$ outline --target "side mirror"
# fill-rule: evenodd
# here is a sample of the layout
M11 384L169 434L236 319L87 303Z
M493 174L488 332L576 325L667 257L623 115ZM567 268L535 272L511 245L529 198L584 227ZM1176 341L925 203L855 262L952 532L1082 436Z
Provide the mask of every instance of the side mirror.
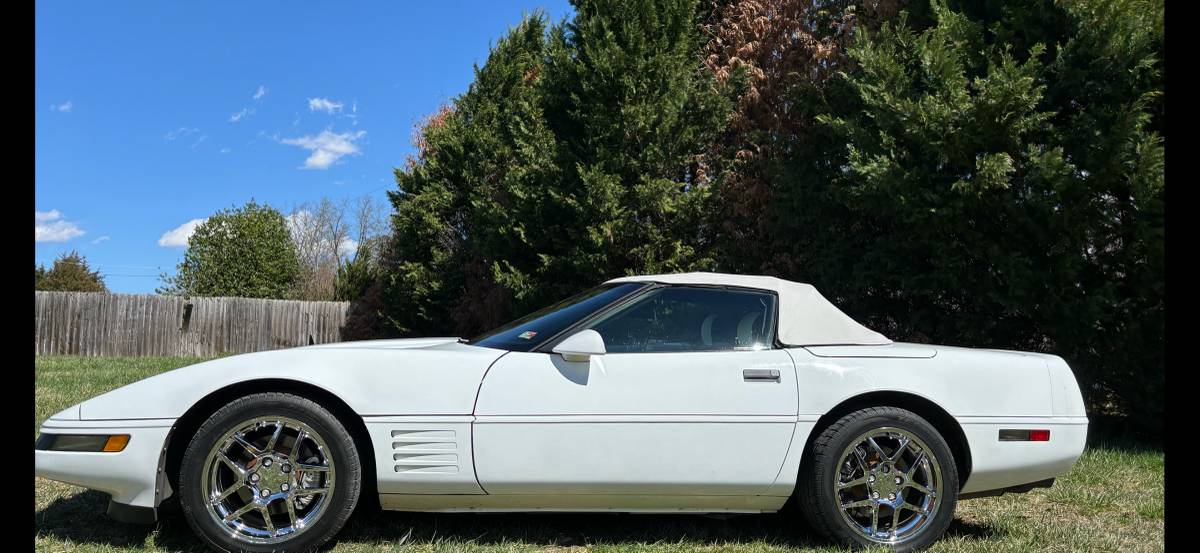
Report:
M561 355L565 361L588 361L591 356L605 355L606 351L602 336L594 330L588 329L574 334L565 339L552 349L553 352Z

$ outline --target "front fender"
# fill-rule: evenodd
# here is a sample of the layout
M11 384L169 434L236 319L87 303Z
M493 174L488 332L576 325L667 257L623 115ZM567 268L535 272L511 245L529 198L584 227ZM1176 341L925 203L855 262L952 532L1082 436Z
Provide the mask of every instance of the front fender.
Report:
M488 366L506 352L454 343L447 343L425 348L361 347L309 347L261 352L227 357L191 365L139 381L83 402L78 410L80 420L171 419L180 417L196 402L215 391L237 383L262 379L280 379L297 381L316 386L335 395L361 416L411 415L467 415L472 412L478 386Z

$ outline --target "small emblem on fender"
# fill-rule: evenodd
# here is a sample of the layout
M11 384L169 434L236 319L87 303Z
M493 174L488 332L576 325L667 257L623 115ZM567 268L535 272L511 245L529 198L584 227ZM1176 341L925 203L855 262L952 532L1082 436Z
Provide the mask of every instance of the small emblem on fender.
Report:
M518 338L527 340L533 338L538 332L530 330L531 331L525 331L518 335Z

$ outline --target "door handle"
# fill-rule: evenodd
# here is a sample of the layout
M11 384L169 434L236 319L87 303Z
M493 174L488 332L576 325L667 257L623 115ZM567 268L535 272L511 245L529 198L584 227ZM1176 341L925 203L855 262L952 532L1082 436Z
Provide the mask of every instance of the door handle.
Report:
M743 380L749 382L781 382L781 375L779 370L771 369L743 369Z

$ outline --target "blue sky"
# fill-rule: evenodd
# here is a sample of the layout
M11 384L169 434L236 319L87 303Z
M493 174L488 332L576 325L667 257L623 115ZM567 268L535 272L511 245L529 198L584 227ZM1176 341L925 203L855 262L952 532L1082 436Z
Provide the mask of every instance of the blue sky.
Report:
M158 273L172 271L183 254L181 225L254 198L284 210L303 202L373 195L382 201L393 186L392 172L412 150L413 124L466 89L472 78L473 64L484 62L490 45L525 14L542 7L554 22L571 13L565 0L309 3L275 2L77 2L40 0L36 3L35 70L35 223L36 261L49 265L58 254L77 248L104 276L110 291L148 294L159 284Z

